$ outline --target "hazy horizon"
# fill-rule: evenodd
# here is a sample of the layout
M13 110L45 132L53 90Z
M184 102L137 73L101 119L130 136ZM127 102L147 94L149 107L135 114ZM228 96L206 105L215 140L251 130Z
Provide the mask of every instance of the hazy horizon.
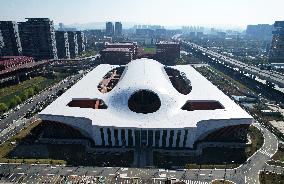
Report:
M118 0L114 2L111 0L83 0L79 1L75 0L51 0L47 1L35 0L0 0L0 20L8 20L23 21L27 17L47 17L53 20L56 25L60 22L67 24L83 24L95 22L116 21L137 23L138 24L156 24L166 26L186 26L186 25L227 28L244 28L249 24L272 24L277 20L284 20L283 8L284 4L283 0L220 0L178 0L174 1L170 0L145 0L141 1L135 0Z

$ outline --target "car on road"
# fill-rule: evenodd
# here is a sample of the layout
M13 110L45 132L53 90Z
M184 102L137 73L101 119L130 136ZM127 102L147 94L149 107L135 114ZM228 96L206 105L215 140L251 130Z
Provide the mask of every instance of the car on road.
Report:
M3 119L8 117L8 113L4 113L1 118Z
M16 111L20 109L20 105L17 105L15 108Z

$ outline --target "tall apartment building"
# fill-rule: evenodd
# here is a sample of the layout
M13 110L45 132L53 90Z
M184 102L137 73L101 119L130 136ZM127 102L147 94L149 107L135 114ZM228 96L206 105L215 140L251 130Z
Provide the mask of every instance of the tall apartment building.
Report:
M271 44L270 54L269 55L269 59L270 63L284 63L284 21L276 21L274 24L275 31L274 29L273 34L273 36Z
M120 22L115 22L115 36L121 36L122 34L122 23Z
M77 38L78 50L78 54L81 55L83 51L84 52L85 50L85 34L81 31L76 31Z
M18 25L16 22L12 21L0 21L0 29L2 33L3 43L4 41L4 46L2 49L2 55L7 56L17 56L22 55L22 48L20 38L19 36Z
M77 36L76 32L70 31L66 32L68 33L69 49L70 53L70 58L76 58L78 55L78 49Z
M23 55L27 56L31 56L38 60L45 59L57 59L57 54L56 43L54 26L53 21L52 21L48 18L25 18L28 20L25 22L20 22L19 25L19 30L23 51Z
M64 31L57 31L55 32L56 40L57 54L59 59L70 59L69 43L68 38L68 33Z
M4 42L1 30L0 31L0 56L2 56L2 51L4 47Z
M106 36L113 36L114 34L114 26L112 22L107 22L106 25Z

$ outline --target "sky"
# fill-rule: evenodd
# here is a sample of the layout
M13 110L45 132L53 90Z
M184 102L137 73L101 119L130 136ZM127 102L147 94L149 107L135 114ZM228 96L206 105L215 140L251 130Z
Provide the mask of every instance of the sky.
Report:
M9 20L22 21L27 17L46 17L50 18L56 23L63 22L64 24L100 22L111 21L131 22L141 24L157 24L167 26L174 26L189 25L215 27L235 27L244 28L249 24L273 24L275 20L284 20L284 0L0 0L0 20Z

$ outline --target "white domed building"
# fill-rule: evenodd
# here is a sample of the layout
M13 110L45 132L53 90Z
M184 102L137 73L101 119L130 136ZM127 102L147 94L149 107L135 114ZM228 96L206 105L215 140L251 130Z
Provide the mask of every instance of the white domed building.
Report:
M137 59L124 66L115 65L101 64L89 73L52 103L39 114L42 121L51 124L61 124L76 130L93 141L96 147L130 147L145 146L160 149L194 149L198 143L205 142L234 142L245 143L247 130L249 126L253 121L252 117L227 96L189 65L184 65L169 67L165 66L154 60L148 59Z

